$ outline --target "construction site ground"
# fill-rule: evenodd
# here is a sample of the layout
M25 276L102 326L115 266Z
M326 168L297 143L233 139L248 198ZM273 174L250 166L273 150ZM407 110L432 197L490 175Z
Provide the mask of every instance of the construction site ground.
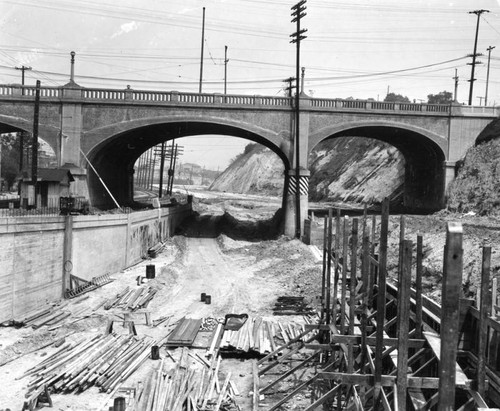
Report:
M273 308L278 296L303 296L312 306L316 306L321 292L322 260L317 247L306 245L298 240L279 236L269 239L269 226L259 225L260 229L249 230L261 220L271 220L280 205L280 199L259 198L253 197L247 201L233 199L209 198L194 198L199 217L181 227L183 231L167 241L164 249L157 258L147 259L121 272L111 273L112 282L102 287L73 299L59 302L61 306L75 314L56 326L37 328L6 326L0 328L0 404L0 410L21 410L29 378L19 378L29 369L57 350L54 343L84 335L104 333L109 319L114 319L113 330L118 333L128 334L129 330L123 327L122 310L95 308L127 287L137 287L137 276L145 276L147 264L155 264L155 279L146 280L158 290L148 307L154 320L170 316L170 320L154 327L146 325L141 317L137 317L136 326L138 335L147 335L160 341L182 317L222 319L227 314L245 314L284 321L304 322L301 316L277 318L273 314ZM479 247L485 243L493 245L492 275L500 275L500 224L498 220L483 217L450 215L443 213L433 216L407 216L406 229L410 240L418 231L424 235L426 276L425 286L427 294L439 300L439 288L446 220L464 221L464 280L469 280L468 292L474 292L475 279L480 273ZM112 403L111 396L93 387L79 394L52 394L54 410L107 410ZM252 365L248 358L223 358L221 372L231 372L233 381L239 392L236 401L242 411L251 409ZM157 367L157 361L149 359L123 385L132 386L139 381L147 381L148 377ZM391 237L389 263L396 265L399 236L399 216L392 216L391 221ZM203 356L211 340L212 331L200 331L191 349ZM323 220L317 217L313 223L313 242L321 249ZM310 393L304 392L297 400L286 405L284 409L302 409L304 403L310 402ZM211 294L211 305L200 301L201 293ZM285 383L275 392L275 396L285 395L287 388ZM180 349L169 349L174 360L180 356ZM159 355L170 361L163 346Z

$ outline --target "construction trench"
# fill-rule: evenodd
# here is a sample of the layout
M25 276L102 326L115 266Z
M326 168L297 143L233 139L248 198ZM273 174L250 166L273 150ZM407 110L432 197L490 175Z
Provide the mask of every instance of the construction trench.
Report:
M343 217L332 209L324 220L321 286L321 295L314 301L305 301L303 296L263 289L259 292L274 294L274 316L261 316L256 313L240 314L256 295L244 294L249 285L235 273L233 266L212 268L208 257L218 252L207 242L198 238L201 267L191 266L211 279L214 287L201 294L194 288L187 304L155 312L155 302L163 294L155 285L154 258L146 263L146 276L140 275L126 287L115 285L113 292L93 303L91 309L66 311L71 301L80 301L113 286L107 277L87 286L77 281L71 299L57 307L44 308L24 319L19 325L54 332L66 321L76 322L101 312L106 313L107 325L84 335L66 335L50 346L49 352L15 378L25 383L24 410L51 406L55 398L72 395L74 405L88 392L99 392L98 407L73 407L69 409L128 410L243 410L462 410L499 409L500 403L500 362L498 356L500 324L497 320L496 278L490 279L491 246L483 248L480 292L475 300L463 298L462 280L463 250L461 224L448 223L444 255L441 306L422 294L423 234L411 242L405 234L405 216L400 217L400 233L398 281L392 284L387 275L389 204L384 201L381 216ZM240 298L228 302L229 289L238 288ZM162 245L150 249L152 255L161 257ZM176 310L191 313L177 320L174 314ZM233 282L226 280L231 273L237 277ZM214 314L209 308L221 302ZM176 292L185 293L186 287Z

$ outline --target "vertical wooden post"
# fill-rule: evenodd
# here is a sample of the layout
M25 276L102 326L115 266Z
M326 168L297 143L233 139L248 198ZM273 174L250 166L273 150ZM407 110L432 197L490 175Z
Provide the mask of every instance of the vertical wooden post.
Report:
M376 269L375 265L371 263L369 258L369 270L368 293L368 304L371 304L373 299L373 289L376 282L375 273L376 275ZM376 217L374 214L372 217L371 235L370 255L375 259L375 246L376 240L375 242L376 230Z
M328 218L326 215L324 219L323 242L323 257L322 280L322 284L321 291L322 289L321 300L321 318L323 319L324 314L325 292L326 271L327 263L327 234Z
M423 260L423 236L419 234L417 237L417 244L416 267L416 325L416 338L422 338L422 274L423 268L422 264Z
M345 332L345 319L346 314L345 312L346 304L346 300L347 274L348 252L348 227L349 217L345 215L344 219L343 230L343 237L342 266L342 277L341 308L341 331L343 335Z
M495 306L496 306L498 302L497 293L498 284L498 280L495 276L492 281L492 290L491 295L492 299L491 303L492 303L491 311L491 315L496 319L497 319L497 315Z
M385 198L382 204L381 225L380 234L379 257L378 282L377 293L377 311L376 320L377 324L376 335L375 362L374 395L375 405L374 409L377 409L381 399L380 392L382 388L381 383L382 369L383 365L382 360L383 344L385 317L386 289L386 281L388 232L389 214L389 199Z
M348 331L349 335L354 335L355 309L356 286L357 274L357 258L358 236L358 219L354 217L352 224L351 241L351 259L350 282L349 314L349 324ZM348 344L348 360L347 373L354 373L354 365L353 344Z
M340 209L337 209L335 221L335 232L334 255L334 288L332 306L332 313L333 323L336 324L337 314L338 289L339 283L339 258L340 252L339 248L340 240Z
M401 281L399 285L398 300L398 336L397 382L396 387L399 407L397 411L405 411L406 407L408 363L408 344L409 326L408 315L410 307L411 266L412 262L412 250L413 246L412 242L408 240L404 240L402 248L402 254Z
M66 292L71 288L71 277L73 265L72 260L73 225L73 215L66 215L65 218L63 252L63 262L62 285L62 295L64 299Z
M441 411L454 411L455 401L456 363L458 338L459 332L458 328L459 322L459 303L462 280L463 258L462 242L463 234L462 224L449 222L447 231L443 269L442 292L442 307L441 330L440 334L441 338L441 350L439 366L439 399L437 408Z
M399 247L398 270L398 288L400 285L402 280L403 262L403 250L405 238L405 226L406 220L404 215L400 215L400 226ZM399 322L397 322L396 325L396 333L400 332L399 331Z
M487 322L486 324L487 319L490 315L490 309L491 305L490 300L491 295L489 290L490 278L491 252L491 247L483 247L481 279L480 300L479 329L478 343L477 382L477 389L480 395L484 397L485 391L486 370L485 366L486 344L488 335Z
M360 291L363 297L361 317L361 373L364 373L364 369L366 361L367 355L366 341L367 331L367 321L368 295L369 283L368 285L369 274L369 270L370 244L369 235L365 234L363 238L362 247L362 262L361 266L362 280L362 286Z
M327 252L328 254L327 263L326 284L325 297L326 295L325 308L326 306L325 315L326 324L330 324L330 319L331 313L330 309L331 301L331 273L332 251L332 209L329 209L328 218L328 237Z

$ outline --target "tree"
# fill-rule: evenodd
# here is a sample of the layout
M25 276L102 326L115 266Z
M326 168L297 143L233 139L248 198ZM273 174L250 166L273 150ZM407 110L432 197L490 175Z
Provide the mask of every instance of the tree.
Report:
M428 97L428 104L448 104L452 102L453 100L453 96L451 92L445 91L443 91L437 94L430 94L426 97Z
M394 102L409 103L411 102L408 97L393 93L388 93L385 98L384 101L387 102Z
M20 147L20 133L0 134L0 144L2 145L1 156L2 154L1 163L1 175L6 181L9 188L13 185L19 173ZM24 133L24 159L25 163L23 167L27 167L26 160L27 160L26 155L31 156L32 138L29 133Z

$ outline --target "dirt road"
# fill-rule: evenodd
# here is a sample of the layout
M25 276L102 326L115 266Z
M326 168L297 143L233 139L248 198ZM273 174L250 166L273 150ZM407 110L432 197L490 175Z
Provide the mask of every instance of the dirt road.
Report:
M82 296L62 303L63 308L79 315L68 318L60 327L50 329L44 326L35 330L28 328L0 327L0 361L11 361L0 367L0 409L21 409L29 378L20 378L24 372L55 352L57 348L49 344L62 338L72 342L80 337L97 335L104 333L108 319L114 319L113 331L119 334L128 334L128 330L122 326L123 309L113 308L109 310L95 307L114 297L125 288L137 289L137 276L145 276L146 265L155 264L156 278L147 283L159 290L148 307L154 320L167 316L171 318L169 328L162 325L155 327L148 326L139 320L136 324L138 336L149 336L159 340L165 337L176 321L183 317L198 318L220 318L230 313L258 315L272 319L272 309L278 295L314 295L312 290L321 277L321 263L315 259L307 246L295 240L291 241L284 238L261 242L236 241L224 235L217 235L216 218L205 218L202 224L198 222L187 228L185 233L169 240L164 251L156 259L144 261L122 272L112 274L113 282ZM55 410L103 410L111 395L99 392L98 388L93 387L80 394L53 394L52 398ZM220 367L223 373L230 371L241 394L237 401L244 410L249 406L252 375L250 362L243 362L238 359L225 359ZM157 363L149 359L124 385L132 386L137 381L147 381L149 375L155 371ZM200 332L195 344L197 353L203 355L211 337L211 332ZM199 301L202 292L211 295L211 305ZM170 352L176 358L180 350L174 350ZM161 356L167 355L162 347Z

